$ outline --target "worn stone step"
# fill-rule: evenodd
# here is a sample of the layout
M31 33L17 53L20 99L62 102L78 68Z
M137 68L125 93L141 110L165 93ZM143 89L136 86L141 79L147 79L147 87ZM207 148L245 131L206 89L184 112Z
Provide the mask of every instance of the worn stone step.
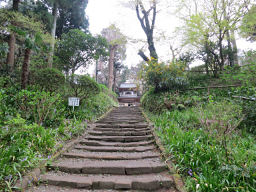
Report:
M80 144L84 145L93 146L111 146L115 147L113 146L120 147L130 147L143 146L152 144L155 142L152 140L147 141L133 142L125 142L127 143L119 142L109 142L94 140L87 140L85 139L80 141Z
M77 149L81 149L89 151L100 152L143 152L153 150L155 149L155 146L153 145L146 146L130 147L121 147L105 146L84 146L78 145L73 148Z
M145 118L141 117L136 117L132 116L130 117L124 116L126 117L119 116L121 117L110 117L99 120L102 121L117 121L115 120L122 121L130 121L130 120L134 121L139 120L139 121L144 120L145 122Z
M78 188L74 188L67 186L66 187L51 185L47 184L47 182L42 182L41 185L37 186L33 186L28 190L25 192L118 192L122 191L129 192L135 192L141 191L139 192L146 191L163 192L180 192L174 188L161 188L157 190L139 190L129 189L124 190L116 189L88 189Z
M88 131L88 134L98 136L140 136L149 135L153 133L150 131Z
M88 176L82 175L66 175L56 174L47 174L42 176L42 181L46 182L50 185L53 185L65 187L70 187L80 189L104 189L127 190L142 190L155 191L161 189L174 187L174 182L173 178L166 173L158 174L159 175L151 174L135 176L131 176L99 175Z
M115 161L91 160L72 159L68 158L62 158L60 162L58 163L54 163L52 164L47 167L53 169L68 173L81 174L104 174L125 175L136 175L140 174L159 173L167 170L166 165L158 159L136 160L119 160Z
M96 127L92 129L94 130L92 131L96 131L109 132L118 132L133 131L151 131L151 129L149 128L102 128Z
M153 135L137 136L97 136L87 135L85 138L85 139L92 140L108 141L117 142L131 142L144 141L153 139Z
M147 128L148 126L148 124L147 123L133 124L106 124L98 123L97 121L96 127L105 128Z
M143 120L117 120L119 119L116 120L102 121L101 120L96 123L109 124L121 124L119 123L128 124L134 124L138 123L145 122L144 118Z
M54 192L58 191L81 192L101 192L128 191L133 192L137 191L176 192L174 181L172 176L168 175L166 164L161 159L161 155L155 146L155 142L152 133L152 128L146 121L139 107L120 107L112 110L108 115L101 119L88 129L85 137L66 152L62 154L60 158L55 162L49 164L46 175L40 175L45 183L41 184L32 192Z
M93 159L112 160L134 160L151 158L155 158L160 156L160 154L156 152L149 151L145 152L134 152L130 153L124 152L114 152L116 153L110 152L84 152L73 150L73 151L65 153L62 155L66 158L80 158Z

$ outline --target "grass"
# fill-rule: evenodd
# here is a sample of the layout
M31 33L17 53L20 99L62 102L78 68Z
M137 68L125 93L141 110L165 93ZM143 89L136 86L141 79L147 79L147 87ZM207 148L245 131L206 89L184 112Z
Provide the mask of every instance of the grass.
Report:
M87 126L87 122L95 119L99 117L117 104L113 97L109 97L109 93L102 92L82 102L82 105L73 112L71 108L65 110L66 119L63 119L59 126L44 127L38 124L32 123L18 115L14 117L9 116L8 119L1 122L2 127L0 131L0 191L12 191L16 181L21 178L27 172L37 166L40 162L51 159L57 150L64 146L65 142L82 134L83 134Z
M239 192L256 191L256 151L255 136L251 135L244 131L236 130L237 124L240 122L239 115L233 115L241 113L241 109L237 106L231 103L223 102L214 102L201 106L196 106L180 110L176 109L172 111L161 112L158 116L149 112L149 116L155 125L157 133L161 139L170 158L174 163L178 172L183 175L188 191L206 192L221 191L235 191Z

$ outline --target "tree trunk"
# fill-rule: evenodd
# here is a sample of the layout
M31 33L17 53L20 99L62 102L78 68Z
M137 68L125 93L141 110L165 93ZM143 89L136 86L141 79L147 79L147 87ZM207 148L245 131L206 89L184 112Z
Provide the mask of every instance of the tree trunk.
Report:
M220 64L219 68L220 66L220 71L223 71L224 67L224 58L223 51L222 40L223 40L221 36L222 32L220 30L219 41L219 50L220 60Z
M231 41L230 32L231 31L227 30L227 36L228 48L228 52L229 64L231 67L234 66L234 62L233 51L231 44Z
M55 45L55 38L56 32L57 16L58 4L57 0L55 0L53 7L52 13L53 17L53 22L51 32L52 39L51 42L51 49L49 54L48 65L49 68L52 68L53 62L54 51Z
M18 11L19 10L19 6L20 0L13 0L13 5L12 9L15 11Z
M172 45L170 45L170 49L172 53L172 63L174 63L176 58L175 59L176 55L175 57L175 51Z
M158 61L158 56L155 48L153 36L154 29L155 25L157 9L156 11L156 1L154 0L152 1L153 5L148 9L150 10L146 10L142 2L142 0L138 0L136 3L136 11L137 17L140 23L143 30L147 37L148 48L150 53L150 57L156 59L154 60ZM148 60L144 53L141 51L140 50L139 54L143 59L143 60L147 61ZM152 19L150 23L150 13L152 10ZM141 12L142 14L144 16L141 16Z
M231 38L233 49L233 53L234 65L238 65L239 64L238 61L238 51L236 41L235 34L234 30L231 30Z
M22 68L22 75L21 80L22 78L21 87L22 89L26 89L26 88L28 84L29 69L30 61L31 49L27 48L25 50L24 60Z
M13 72L14 68L15 52L15 50L16 38L14 33L11 33L10 36L8 44L9 46L9 51L7 57L7 67L8 67L10 72ZM20 0L13 0L13 5L12 7L13 11L17 11L19 10L19 6Z
M114 73L113 78L114 76L113 85L113 90L115 93L116 89L116 78L117 72L118 71L114 70Z
M157 61L158 59L158 55L157 55L153 39L153 34L148 34L147 37L148 44L148 48L150 52L150 57L155 59Z
M108 68L109 67L108 86L109 90L113 91L112 90L113 84L113 80L114 76L113 78L114 73L113 75L114 63L114 57L116 46L110 46L110 55L109 60L109 64Z
M14 33L11 33L9 39L8 46L9 44L9 49L7 57L7 67L8 67L10 72L13 72L14 68L15 52L15 48L16 38Z
M75 78L74 74L75 76L75 67L72 67L71 70L71 80L73 84L75 80L74 76Z
M146 63L147 61L148 63L149 59L144 53L141 49L138 53L138 56L139 54Z
M96 71L95 76L95 81L98 82L98 70L99 72L98 67L98 63L99 59L97 60L96 61L96 66L95 73Z
M206 58L205 67L207 75L209 75L209 68L210 58L209 43L208 44L209 35L206 35L205 38L205 44Z

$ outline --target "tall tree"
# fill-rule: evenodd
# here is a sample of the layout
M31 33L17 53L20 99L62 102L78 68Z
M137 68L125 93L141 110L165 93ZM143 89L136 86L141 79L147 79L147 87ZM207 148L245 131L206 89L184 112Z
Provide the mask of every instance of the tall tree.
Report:
M114 63L115 53L119 46L125 45L127 41L126 38L115 25L112 25L102 30L102 34L107 40L109 44L109 63L108 68L109 66L108 84L108 88L111 90L113 89L114 77Z
M11 73L14 69L15 53L15 47L16 41L16 37L14 32L11 32L10 34L8 43L9 47L9 51L7 57L7 65L9 69L9 70ZM19 6L20 0L13 0L13 4L12 9L13 11L17 11L19 10Z
M56 36L60 38L63 33L67 33L70 29L80 29L85 31L86 30L88 26L88 22L85 16L85 9L88 3L88 0L75 0L71 1L65 0L49 0L52 4L52 12L53 20L51 30L52 39L51 44L51 50L50 52L48 61L49 67L52 67L54 51L55 44L55 40Z
M19 6L20 0L13 0L13 5L12 9L15 11L19 11Z
M86 67L101 56L105 56L107 53L107 47L108 45L105 39L100 36L95 37L88 33L84 33L83 31L76 29L72 29L74 30L71 30L67 33L62 35L61 39L58 43L57 49L57 53L56 53L59 59L59 68L67 73L71 72L72 76L75 72L77 70L81 67Z
M57 23L56 35L59 39L63 33L67 33L69 30L74 29L79 29L86 32L88 29L89 23L85 13L85 10L87 6L88 2L88 0L72 0L74 1L69 1L63 5L59 7L59 17Z
M150 4L148 9L146 9L142 1L143 0L136 0L135 4L137 17L145 34L146 34L148 46L148 49L150 53L150 57L151 57L157 60L158 58L158 57L154 43L154 32L156 17L157 11L156 4L157 6L156 0L150 0ZM144 59L142 60L148 61L149 59L144 53L141 49L138 54Z
M116 91L116 87L117 87L120 81L120 78L119 77L122 69L124 68L123 61L126 57L126 46L124 45L120 45L116 51L114 57L114 75L113 86L113 90Z
M256 40L256 5L254 5L250 7L248 13L243 17L242 22L240 27L240 31L241 35L245 38L247 38L247 40L254 41Z
M52 68L53 60L54 53L55 43L56 28L58 12L58 8L59 4L58 0L55 0L53 3L53 7L52 12L53 20L51 30L51 38L52 36L51 43L51 47L50 45L51 49L49 54L48 63L48 67L51 68Z
M229 62L232 67L236 61L237 64L237 51L235 39L234 34L237 29L237 26L247 11L246 7L250 4L250 0L241 1L239 0L203 0L203 4L197 4L197 13L185 18L186 24L184 27L186 35L185 39L191 44L203 46L211 45L211 49L209 46L207 48L207 52L211 54L214 59L218 64L218 69L216 70L223 71L225 63ZM226 51L226 41L227 40L228 47ZM207 34L208 38L206 38L205 38ZM207 39L208 42L204 42ZM225 54L228 53L228 55Z

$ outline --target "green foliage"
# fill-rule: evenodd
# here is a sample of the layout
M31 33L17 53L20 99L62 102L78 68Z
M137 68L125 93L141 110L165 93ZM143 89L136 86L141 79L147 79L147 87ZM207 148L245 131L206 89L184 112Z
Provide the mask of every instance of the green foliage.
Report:
M112 107L117 105L117 102L109 94L104 86L99 87L97 84L97 91L92 94L88 94L88 97L82 101L81 105L73 111L63 100L61 95L53 92L52 93L43 91L23 90L16 89L13 85L9 87L10 82L8 78L0 78L0 85L6 86L9 88L4 88L0 90L0 125L3 127L0 130L0 185L1 189L13 186L16 180L22 176L29 169L37 165L42 160L47 160L57 150L62 147L65 141L77 136L83 134L86 127L86 121L95 119L101 115ZM64 120L64 115L65 115L70 120ZM83 77L87 81L89 77Z
M42 90L53 92L55 92L59 89L62 88L65 82L65 77L62 72L56 69L52 68L44 68L46 69L41 69L36 71L34 75L34 83L39 86Z
M101 91L102 92L109 96L111 98L116 102L118 102L117 99L118 95L114 92L109 90L110 89L106 88L108 87L102 84L99 84L99 87Z
M63 138L63 140L67 140L80 135L83 134L87 125L86 123L80 120L67 120L63 122L64 123L60 125L57 130L58 134L61 137L59 138Z
M79 121L75 120L67 121L63 123L56 129L49 128L47 129L43 127L36 124L27 124L26 120L21 118L18 114L18 116L7 121L3 124L3 128L0 131L0 168L1 166L0 175L0 186L2 190L8 185L12 186L15 182L18 179L29 169L37 165L41 161L50 159L53 154L63 145L65 140L71 139L83 133L86 127L86 123Z
M186 177L186 184L188 191L254 191L256 187L254 179L255 175L256 148L254 138L247 134L243 135L231 128L232 132L226 132L227 127L236 127L240 120L241 111L240 107L231 103L222 102L220 103L211 103L203 107L195 107L180 111L176 110L163 113L159 116L150 116L154 122L156 127L158 127L157 132L165 146L167 152L175 163L177 171ZM235 111L240 113L233 113Z
M79 107L74 110L76 111L72 111L71 107L69 107L67 112L66 115L67 118L71 118L75 117L76 119L83 120L85 119L91 121L89 120L93 120L101 115L105 112L112 108L113 106L117 106L117 101L115 96L113 94L111 98L109 95L109 93L101 92L96 95L84 99L81 103Z
M34 2L33 0L25 0L19 7L19 12L20 12L29 17L35 18L37 20L43 23L47 31L50 32L51 30L51 26L53 18L52 14L49 12L49 8L45 2L39 1Z
M255 101L248 101L240 100L239 103L242 107L243 108L244 120L239 127L239 128L247 130L250 133L254 133L252 134L256 135L256 105Z
M186 67L184 62L176 62L167 64L161 63L157 63L155 59L152 59L143 66L143 71L141 71L141 79L143 79L148 87L153 87L155 91L156 92L160 92L174 90L178 90L183 89L186 87L187 83L186 77L185 68Z
M98 84L94 79L87 75L72 75L74 76L70 76L69 81L70 85L69 96L73 96L78 97L82 100L86 98L88 98L97 94L100 92L100 89Z
M47 0L52 8L53 4L52 2L57 1L59 6L58 11L59 11L59 15L57 21L57 25L56 34L58 38L61 38L61 35L68 32L73 29L79 29L83 31L88 31L89 22L87 17L86 16L86 10L85 12L88 2L88 0L72 0L74 1L66 0Z
M9 11L5 9L0 9L0 29L4 30L8 30L9 32L13 32L19 35L23 36L25 31L30 33L41 32L43 33L42 29L43 29L42 25L41 23L34 20L34 18L27 17L22 14L18 12L15 12ZM6 24L7 22L7 26Z
M56 131L51 129L46 129L41 126L34 124L27 125L25 120L18 116L6 122L0 130L0 168L0 185L3 190L4 181L11 184L23 174L28 167L33 167L38 161L43 160L42 154L46 154L45 155L53 153L55 150L56 138L55 140Z
M256 21L255 23L256 19L256 6L254 6L256 5L252 6L247 14L243 17L241 26L240 27L240 31L243 37L247 38L252 41L255 41L255 35L256 35L255 31Z
M53 93L42 91L34 91L22 90L18 95L17 106L19 106L19 110L21 113L23 118L24 118L31 121L36 123L39 125L51 126L60 124L63 118L63 114L64 110L63 101L60 94Z
M255 63L256 55L256 51L252 50L251 50L247 52L246 52L244 57L242 61L244 65L242 66L236 66L231 68L229 67L226 68L226 73L225 71L221 77L221 78L227 82L238 82L244 86L251 87L253 86L254 88L256 85L256 77L255 79L256 73L256 61Z
M94 59L98 59L100 55L104 56L107 55L106 51L107 43L105 39L100 36L94 37L90 34L77 29L72 29L74 30L71 30L67 33L62 35L61 39L57 44L57 54L58 58L57 62L59 66L59 69L69 72L72 71L73 74L78 68L80 68L81 66L85 67L89 65Z
M152 88L151 90L147 92L143 95L141 99L141 103L144 109L145 109L152 112L156 113L160 113L164 111L166 109L164 103L164 98L163 93L155 93L154 95L154 91Z
M191 96L190 94L184 94L177 92L174 93L170 92L158 93L154 93L154 89L151 89L142 96L141 101L142 107L151 112L159 114L165 111L182 110L188 107L191 107L196 105L205 99L196 95Z
M186 24L184 27L185 31L184 45L185 44L192 44L192 45L197 47L202 45L203 44L204 44L205 39L204 35L208 33L209 31L205 25L204 20L204 15L201 13L198 14L192 15L191 14L190 18L185 20Z
M119 28L118 28L113 24L108 27L109 28L105 28L102 30L102 34L104 38L105 37L110 45L113 46L120 45L118 46L125 45L127 43L127 39L126 38L121 32Z
M3 44L0 40L1 45L0 43L0 63L4 63L4 59L5 59L8 52L9 47L7 43L4 42Z

